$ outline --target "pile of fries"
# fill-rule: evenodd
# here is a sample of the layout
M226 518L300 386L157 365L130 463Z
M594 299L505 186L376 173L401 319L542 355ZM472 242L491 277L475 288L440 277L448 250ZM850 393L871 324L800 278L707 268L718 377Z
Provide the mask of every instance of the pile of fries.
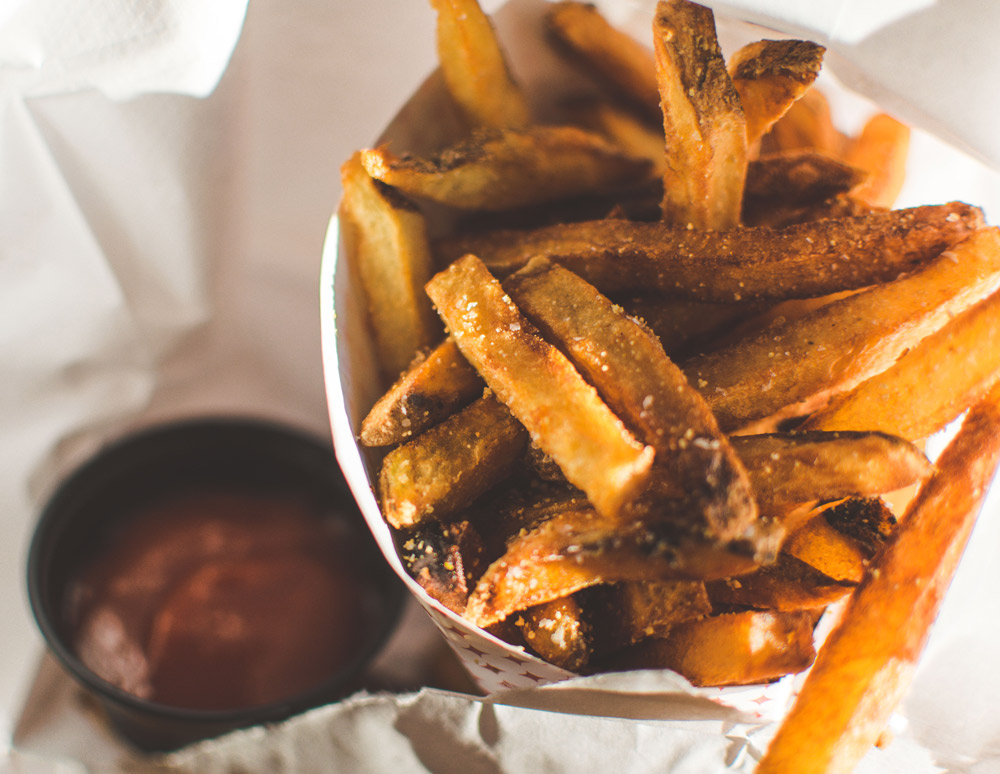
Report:
M562 124L540 124L513 77L489 19L474 0L434 0L442 77L468 131L435 154L415 158L382 146L357 152L342 167L341 235L366 296L376 351L388 389L361 423L359 442L383 455L376 493L405 565L427 594L476 625L571 672L670 667L697 685L759 684L812 667L799 697L759 767L761 772L848 771L877 738L907 683L1000 457L1000 229L987 226L979 208L958 202L892 210L904 179L909 129L886 115L875 115L856 137L837 131L816 81L825 49L805 40L759 40L723 59L711 10L683 0L658 2L649 49L613 28L594 7L573 1L553 3L546 16L553 45L602 85L603 95L556 105ZM962 427L934 465L919 443L968 411ZM836 602L842 617L817 655L813 631L820 616Z

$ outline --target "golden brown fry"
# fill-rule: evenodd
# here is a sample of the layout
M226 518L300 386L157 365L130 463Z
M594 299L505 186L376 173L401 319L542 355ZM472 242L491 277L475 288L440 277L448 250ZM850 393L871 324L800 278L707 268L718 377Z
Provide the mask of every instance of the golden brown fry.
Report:
M753 547L742 541L722 545L685 531L669 521L625 520L603 516L591 508L560 512L537 527L512 540L506 553L486 570L470 598L465 617L480 626L487 626L517 611L559 598L600 583L680 579L709 579L742 574L754 569Z
M532 440L559 465L567 480L584 491L600 512L614 516L624 509L645 486L654 455L653 449L638 442L577 372L562 353L542 339L481 262L470 254L433 277L426 289L464 356L473 364L496 395L531 433Z
M1000 293L995 293L982 303L958 316L938 332L929 336L907 352L887 370L858 385L855 389L833 399L829 405L809 418L806 423L808 428L839 429L847 427L879 430L915 440L927 437L941 429L979 399L1000 377Z
M459 209L497 211L529 206L565 197L639 186L650 177L651 165L646 159L630 157L598 135L576 127L560 126L534 126L518 130L480 131L471 138L447 149L435 156L424 158L395 155L385 146L360 152L364 167L371 176L412 196L430 199Z
M867 496L893 491L917 482L931 474L932 466L920 450L903 439L882 433L844 431L840 432L809 432L735 436L729 440L749 472L757 499L761 507L802 502L815 499L830 500L853 496Z
M666 141L665 150L663 220L672 224L699 229L725 229L739 226L747 164L746 123L738 95L728 73L717 41L713 14L710 9L684 0L659 0L653 24L656 71Z
M714 616L678 624L666 638L647 638L613 658L610 665L617 669L669 668L679 673L698 686L742 685L767 682L806 669L814 659L813 636L814 613L810 611L792 612L747 611Z
M850 771L881 734L889 716L904 693L966 543L987 488L1000 460L1000 388L995 388L970 413L960 431L938 460L936 473L921 490L900 523L890 543L875 562L824 645L790 713L785 718L757 770L759 774L777 774L792 771L808 774Z
M482 547L478 534L469 522L464 520L448 524L433 522L422 524L401 539L400 556L407 571L429 595L454 612L461 613L466 606L469 592L482 572Z
M513 79L491 22L476 0L430 0L437 14L436 28L438 57L447 88L472 127L521 128L531 121L529 106L520 88Z
M481 394L483 383L477 372L462 356L452 339L448 338L425 356L419 356L379 400L362 422L359 438L364 446L389 446L404 442L445 419Z
M762 310L762 304L741 303L737 304L719 304L679 301L658 296L644 295L640 296L619 297L618 303L629 314L642 320L656 334L668 355L674 359L682 355L700 352L699 346L701 342L710 341L722 332L730 329L744 320Z
M743 213L744 226L765 226L773 228L782 228L811 221L855 217L871 212L873 208L848 194L841 194L822 201L802 204L797 202L775 203L771 206L759 206L757 201L745 201Z
M836 301L797 320L774 326L755 338L690 360L683 368L690 382L702 391L724 431L729 432L766 418L801 414L823 405L831 396L849 389L889 367L902 353L992 292L1000 281L1000 230L993 228L978 231L912 275Z
M519 629L527 646L547 661L570 671L578 671L589 662L592 646L592 628L585 618L580 605L572 595L529 608L518 615L515 622Z
M362 166L360 153L355 153L341 168L343 195L339 211L341 233L349 259L356 268L366 298L380 364L384 375L393 380L410 362L416 353L440 336L440 326L422 289L432 270L432 261L423 217L412 204L396 193L372 180Z
M617 621L611 625L621 628L619 643L634 643L647 637L665 637L676 624L708 615L712 610L704 581L684 580L652 582L624 582L611 587L614 601L614 613Z
M488 394L462 411L409 442L393 450L384 458L379 478L379 493L384 517L394 528L410 527L430 518L439 518L463 508L509 474L527 445L527 432L502 404Z
M786 612L822 608L841 600L853 591L856 584L832 579L811 566L788 554L782 554L775 563L761 567L753 572L739 577L707 582L706 587L713 606L734 606Z
M689 385L682 372L668 357L654 334L622 311L579 276L543 258L536 258L503 284L519 307L539 328L543 334L565 352L628 427L656 451L655 476L664 476L691 499L690 517L701 514L706 535L728 540L742 534L758 514L746 470L721 432L703 398Z
M812 42L803 40L763 40L744 46L733 54L727 65L746 117L746 131L748 146L756 143L812 85L820 71L825 48Z
M852 192L856 198L876 207L892 207L903 186L905 180L910 134L910 128L886 114L877 114L867 122L859 136L851 141L843 156L847 163L869 173L868 179Z
M661 114L653 53L634 39L613 27L592 4L568 1L553 3L547 14L547 25L551 36L591 72L611 85L616 93L627 97L652 120L659 121Z
M869 177L867 172L810 150L798 150L761 156L749 164L746 184L744 208L761 208L796 203L802 205L820 202L855 189Z
M800 149L810 149L840 159L847 141L843 134L833 125L829 104L822 92L815 88L811 88L803 94L799 100L792 104L785 114L762 139L762 152L776 152Z
M822 295L890 280L927 262L983 224L982 210L956 202L887 212L876 211L856 217L805 223L781 229L743 228L717 232L673 227L663 224L608 220L550 226L529 231L498 231L441 241L435 247L436 256L449 262L468 253L476 254L496 275L507 275L522 267L532 256L545 256L580 275L606 295L622 291L658 292L691 300L725 303L743 300L797 298Z
M662 177L665 163L664 150L664 139L662 128L651 126L617 104L601 100L591 100L584 103L575 103L571 109L574 123L578 123L582 126L603 136L630 156L648 159L655 175ZM657 101L657 115L659 110Z

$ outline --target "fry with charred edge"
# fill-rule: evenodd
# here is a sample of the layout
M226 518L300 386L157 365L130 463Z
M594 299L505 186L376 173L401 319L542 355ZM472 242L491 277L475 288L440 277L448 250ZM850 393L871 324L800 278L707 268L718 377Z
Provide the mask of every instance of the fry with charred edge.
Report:
M823 608L844 598L854 590L855 583L834 580L811 566L788 554L782 554L775 563L761 567L753 572L739 577L707 582L706 587L713 605L744 607L763 610L792 611Z
M904 439L879 432L806 432L735 436L729 440L748 470L760 507L801 502L814 499L831 500L851 496L868 496L896 490L920 481L931 474L933 467L920 450Z
M758 774L849 772L881 734L889 716L904 693L955 570L1000 457L1000 388L994 388L969 414L959 432L937 461L937 470L908 508L888 546L874 563L827 640L790 713L785 718L757 770Z
M573 596L569 596L529 608L518 614L515 621L528 647L548 662L570 671L578 671L586 665L590 658L592 643L592 628L584 617L584 611Z
M811 611L792 612L747 611L720 615L681 623L674 627L666 638L648 638L616 655L608 665L614 669L668 668L680 673L696 686L742 685L768 682L788 674L802 671L812 663L815 653L813 646L813 626L816 615Z
M484 385L478 374L461 354L452 339L448 338L425 356L419 356L377 402L362 422L359 440L364 446L389 446L404 442L445 419L481 394Z
M776 152L799 149L810 149L840 159L848 140L833 124L829 103L823 93L816 88L811 88L803 94L800 99L792 104L782 118L762 137L761 152Z
M834 196L854 190L868 179L868 173L861 169L844 163L810 150L798 150L762 156L750 163L747 176L744 207L757 208L796 203L802 205L819 202Z
M710 9L682 0L660 0L657 5L653 26L656 73L664 124L666 161L664 175L663 220L669 223L701 229L724 229L739 226L747 161L746 122L737 92L727 71L717 40L713 13Z
M593 5L581 2L565 1L554 3L547 13L546 20L549 34L592 73L609 83L619 93L627 97L651 119L660 121L660 102L653 53L633 38L612 26Z
M519 128L527 125L531 119L528 104L520 88L514 81L490 20L475 0L430 0L437 14L436 30L438 59L448 91L473 127Z
M901 354L994 291L1000 281L1000 229L992 228L978 231L912 275L841 299L789 323L776 325L754 338L693 359L683 366L689 381L703 393L724 431L729 432L766 418L799 415L822 406L831 396L847 390L888 368Z
M479 537L474 528L468 521L463 520L447 524L436 522L427 523L406 534L401 543L400 556L407 571L429 595L451 610L460 614L466 606L469 592L482 572L482 547Z
M781 229L741 228L728 231L687 230L662 224L607 220L549 226L528 231L496 231L438 242L434 251L439 259L450 261L472 252L500 277L523 267L532 256L544 256L583 277L607 296L622 291L660 292L667 296L691 300L724 303L762 299L778 300L823 295L891 280L931 260L984 223L981 209L957 203L867 214L850 218L809 222Z
M487 568L470 598L464 617L480 626L487 626L517 611L562 597L600 583L681 579L710 579L743 574L754 569L753 547L741 542L720 544L685 531L666 521L621 520L604 516L590 508L559 513L537 527L513 539L506 553Z
M372 177L409 195L428 199L464 210L502 211L547 202L564 197L637 187L650 178L651 166L648 160L629 156L597 134L576 127L562 126L535 126L524 129L480 131L471 138L428 158L395 155L385 146L360 152L365 169Z
M545 337L559 346L633 432L657 452L653 476L664 476L692 499L692 512L701 512L706 535L729 540L741 534L758 515L747 472L716 423L703 398L688 383L680 369L667 356L655 335L575 274L542 258L536 258L503 284L519 307L539 328Z
M859 136L851 141L844 155L844 160L849 164L869 173L868 179L852 193L855 197L873 206L882 207L892 207L905 182L910 135L909 127L885 114L876 114L866 123Z
M431 274L432 260L423 216L403 197L372 180L362 166L360 154L356 153L341 167L343 195L340 207L340 229L349 260L355 266L366 297L380 365L385 376L393 380L410 362L418 351L440 336L440 327L421 288Z
M812 85L820 71L825 48L813 42L802 40L763 40L743 46L729 58L728 69L746 116L746 133L748 146L756 143Z
M1000 292L996 292L980 304L958 316L938 332L929 336L907 352L887 370L858 385L854 390L834 398L830 404L807 420L806 427L838 430L847 427L881 430L915 440L925 438L941 429L979 399L1000 377L1000 314ZM897 408L904 399L907 407L904 412Z
M384 458L379 477L379 494L384 516L391 526L398 528L410 527L432 517L439 518L463 508L506 476L523 453L527 440L527 433L502 404L488 394L462 411L409 442L396 448Z
M611 516L619 514L645 486L653 460L654 450L638 442L558 349L544 340L511 301L509 296L479 260L469 254L435 276L425 287L461 352L473 364L495 395L528 430L534 442L556 462L568 480L583 491L598 510Z

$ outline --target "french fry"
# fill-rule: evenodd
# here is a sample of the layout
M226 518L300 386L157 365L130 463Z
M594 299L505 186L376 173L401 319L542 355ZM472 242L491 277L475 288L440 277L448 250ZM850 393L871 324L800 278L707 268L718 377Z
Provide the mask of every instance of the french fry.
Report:
M855 389L833 399L829 405L809 418L805 425L811 428L838 429L848 427L880 430L911 439L925 438L941 429L979 399L1000 377L1000 347L995 346L1000 339L1000 293L993 293L989 298L957 317L939 331L926 338L906 353L887 370L858 385ZM897 408L904 400L907 406L904 412Z
M430 518L438 518L460 510L508 475L522 454L527 443L527 432L502 404L487 394L457 414L388 454L383 460L378 485L383 514L388 522L395 528L411 527Z
M592 649L592 628L585 618L580 605L572 595L529 608L517 615L515 621L528 647L547 661L570 671L578 671L588 664Z
M881 113L872 117L864 126L859 136L850 142L844 154L844 160L849 164L869 173L868 179L852 192L855 197L873 206L880 207L892 207L900 192L905 179L910 137L910 128L886 114Z
M435 244L436 257L449 262L469 253L476 254L497 276L506 276L526 264L533 256L544 256L580 275L606 295L629 291L656 292L690 300L723 303L755 299L780 299L819 296L891 280L929 261L983 224L982 210L957 202L885 212L875 211L857 217L810 222L781 229L743 228L720 232L672 227L665 224L605 220L552 226L526 231L498 231L443 240Z
M944 325L953 316L988 296L1000 282L1000 230L993 228L978 231L913 274L836 301L797 320L775 326L754 338L693 359L683 366L689 381L703 393L724 431L729 432L769 417L799 415L822 406L833 395L850 389L892 365L901 354Z
M881 734L889 716L905 692L930 629L948 587L976 519L983 498L1000 460L1000 388L994 388L969 414L959 432L937 461L937 472L918 493L885 550L874 563L824 645L791 710L779 728L757 770L758 774L774 774L792 771L808 774L850 771Z
M664 138L662 128L651 126L627 110L614 103L602 100L590 100L586 102L574 103L571 108L573 122L599 134L631 156L648 159L655 175L662 177L665 165L664 146ZM657 98L657 114L659 114L658 97Z
M745 46L733 54L728 63L729 72L740 99L746 119L747 144L753 146L812 85L820 71L825 48L807 40L762 40Z
M609 518L589 508L564 511L512 540L506 553L487 568L469 599L465 617L480 626L488 626L520 610L564 597L597 584L625 581L654 581L678 579L710 579L743 574L755 568L754 547L743 541L720 544L678 527L675 521Z
M803 94L801 98L791 105L785 114L762 138L761 153L777 152L801 149L809 149L836 158L840 158L848 141L846 137L834 126L828 101L821 91L816 88L811 88Z
M749 207L745 205L743 212L744 226L762 226L774 228L782 228L811 221L855 217L871 212L874 208L849 195L841 194L822 201L802 204L797 202L775 203L771 207L757 206L757 202L751 202Z
M584 492L601 513L618 515L646 485L654 455L653 449L638 442L577 372L562 353L542 339L482 263L470 254L434 277L425 288L464 356L471 362L497 396L531 433L532 440L558 464L568 480Z
M654 475L665 476L689 496L693 510L703 514L705 534L721 539L731 539L743 533L758 513L746 470L717 425L703 398L689 385L680 369L668 358L656 336L572 272L538 257L503 283L520 309L534 322L548 339L558 344L623 421L657 453Z
M617 584L610 589L614 600L614 616L617 620L613 625L624 630L618 634L618 643L634 643L647 637L665 637L679 623L708 615L712 609L704 581L682 580L652 582L628 582Z
M813 644L814 613L810 611L790 612L747 611L714 616L677 624L666 638L647 638L616 655L610 662L610 667L619 669L669 668L681 674L696 686L740 685L768 682L790 673L800 672L811 664L815 655Z
M810 150L799 150L762 156L749 163L746 185L744 208L761 209L765 207L797 203L801 205L821 202L837 195L855 190L867 180L868 172Z
M707 591L713 605L787 612L812 609L821 609L842 599L852 592L856 584L851 582L834 580L806 563L788 554L782 554L775 563L761 567L753 572L734 578L711 581L706 584Z
M640 319L656 334L668 355L673 359L702 351L697 347L703 342L713 340L717 335L761 311L764 305L748 303L714 304L710 303L678 301L650 295L627 295L621 294L615 300L629 314Z
M568 1L553 3L546 16L549 33L558 43L589 71L608 83L619 93L627 97L652 120L659 121L661 116L654 57L651 51L610 24L592 4Z
M664 178L663 220L685 227L709 229L733 228L739 224L747 162L746 122L738 95L727 71L717 40L713 12L709 9L684 0L660 0L657 4L653 25L656 71L666 142Z
M433 269L424 218L412 204L399 195L372 180L363 168L360 153L355 153L341 168L343 195L340 207L340 225L349 260L355 265L365 295L383 376L393 379L406 368L417 352L440 336L440 326L422 289Z
M364 446L391 446L404 442L445 419L480 395L484 385L474 368L464 359L452 339L448 338L425 356L419 356L376 403L362 422L359 439Z
M434 156L425 158L394 155L386 146L361 151L361 160L366 171L374 178L411 196L425 198L460 209L498 211L548 202L562 197L637 187L650 177L651 166L647 160L628 156L598 135L576 127L562 126L535 126L517 130L482 131Z
M473 526L466 520L445 524L434 522L423 524L401 538L400 556L408 572L427 593L446 607L460 613L466 606L469 592L482 572L482 547L480 539Z
M437 14L436 30L438 58L448 90L472 127L519 128L528 125L531 119L529 107L520 88L513 79L491 22L476 0L430 0Z

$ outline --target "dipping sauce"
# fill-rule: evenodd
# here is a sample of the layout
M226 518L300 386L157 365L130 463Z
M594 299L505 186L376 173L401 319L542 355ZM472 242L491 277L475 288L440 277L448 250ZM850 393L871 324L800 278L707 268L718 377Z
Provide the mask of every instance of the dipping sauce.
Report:
M366 588L358 551L349 531L334 518L324 518L317 508L288 494L199 489L166 497L126 515L105 546L69 585L67 612L75 653L97 675L137 697L174 706L202 710L240 709L278 702L321 684L344 668L365 646L377 613L375 592Z

